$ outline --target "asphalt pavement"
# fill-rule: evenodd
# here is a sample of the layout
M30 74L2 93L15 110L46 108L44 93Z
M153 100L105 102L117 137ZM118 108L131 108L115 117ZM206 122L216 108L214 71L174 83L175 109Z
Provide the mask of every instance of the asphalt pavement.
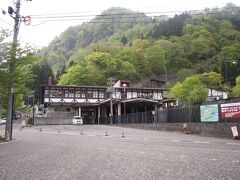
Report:
M187 179L231 179L236 180L240 179L240 140L235 140L205 137L183 134L175 132L167 132L144 130L130 129L112 126L94 125L72 126L34 126L21 129L19 124L14 124L13 136L14 140L8 143L0 143L0 179L7 180L50 180L54 179L89 180L116 180L120 179L127 180L139 180L180 179L186 180ZM0 134L4 135L4 126L0 125Z

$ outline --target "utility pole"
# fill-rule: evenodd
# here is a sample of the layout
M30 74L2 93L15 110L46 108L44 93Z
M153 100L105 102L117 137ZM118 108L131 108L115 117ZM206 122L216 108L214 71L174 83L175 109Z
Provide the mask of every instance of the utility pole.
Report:
M110 94L110 125L114 124L113 123L113 104L112 100L113 88L113 78L109 78L108 81L108 86L109 84L108 91Z
M12 46L10 53L10 62L9 64L10 68L9 73L10 77L9 90L8 97L8 101L7 118L5 132L5 140L7 141L11 141L12 139L12 130L13 112L13 106L14 88L14 77L15 65L17 48L17 44L18 36L21 20L20 12L21 0L17 0L16 5L16 10L9 6L8 8L8 12L10 16L14 19L14 30ZM24 17L24 22L26 21ZM15 17L14 15L15 13Z
M19 31L20 19L20 0L17 0L16 5L15 17L12 16L15 22L14 27L13 43L12 44L11 54L10 57L11 57L10 62L10 82L9 87L8 102L7 119L6 123L5 136L5 140L7 141L11 141L12 139L12 130L13 112L13 105L14 83L14 78L15 64L14 64L16 59L17 41ZM10 10L14 10L10 7L9 8L9 12L11 16L13 12Z

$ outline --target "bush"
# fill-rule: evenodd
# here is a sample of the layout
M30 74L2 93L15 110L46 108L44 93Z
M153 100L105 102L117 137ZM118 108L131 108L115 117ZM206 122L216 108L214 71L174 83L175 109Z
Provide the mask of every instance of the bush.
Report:
M5 140L1 135L0 138L0 142L4 141Z

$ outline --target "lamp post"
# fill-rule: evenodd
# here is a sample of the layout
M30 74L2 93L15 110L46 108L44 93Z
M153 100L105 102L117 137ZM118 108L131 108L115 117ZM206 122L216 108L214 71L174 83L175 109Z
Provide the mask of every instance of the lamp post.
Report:
M108 93L109 91L110 97L110 115L109 113L110 119L110 125L114 124L113 123L113 104L112 100L113 88L113 78L112 77L108 79L108 86L109 86L107 90Z
M127 99L126 90L127 84L125 82L122 86L124 89L124 99L126 100ZM126 103L124 101L124 116L126 116Z
M230 65L236 65L237 63L238 62L234 60L230 60L230 58L228 61L228 58L225 62L225 73L226 83L228 83L229 78L228 73L229 73L228 69L228 63L230 63ZM230 66L229 66L230 69L232 67Z

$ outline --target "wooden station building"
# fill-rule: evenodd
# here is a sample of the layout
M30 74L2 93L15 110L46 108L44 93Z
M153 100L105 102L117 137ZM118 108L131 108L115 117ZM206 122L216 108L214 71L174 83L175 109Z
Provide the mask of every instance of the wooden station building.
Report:
M101 124L103 119L111 115L111 107L113 112L112 116L134 113L152 111L157 111L161 108L167 107L167 105L169 102L166 95L168 89L160 88L137 88L131 87L130 81L124 80L119 80L116 84L111 87L97 86L67 86L51 85L51 83L41 86L41 103L45 113L39 111L36 118L46 118L46 124L67 124L71 123L72 117L77 115L83 117L84 124ZM41 122L39 119L37 122Z

